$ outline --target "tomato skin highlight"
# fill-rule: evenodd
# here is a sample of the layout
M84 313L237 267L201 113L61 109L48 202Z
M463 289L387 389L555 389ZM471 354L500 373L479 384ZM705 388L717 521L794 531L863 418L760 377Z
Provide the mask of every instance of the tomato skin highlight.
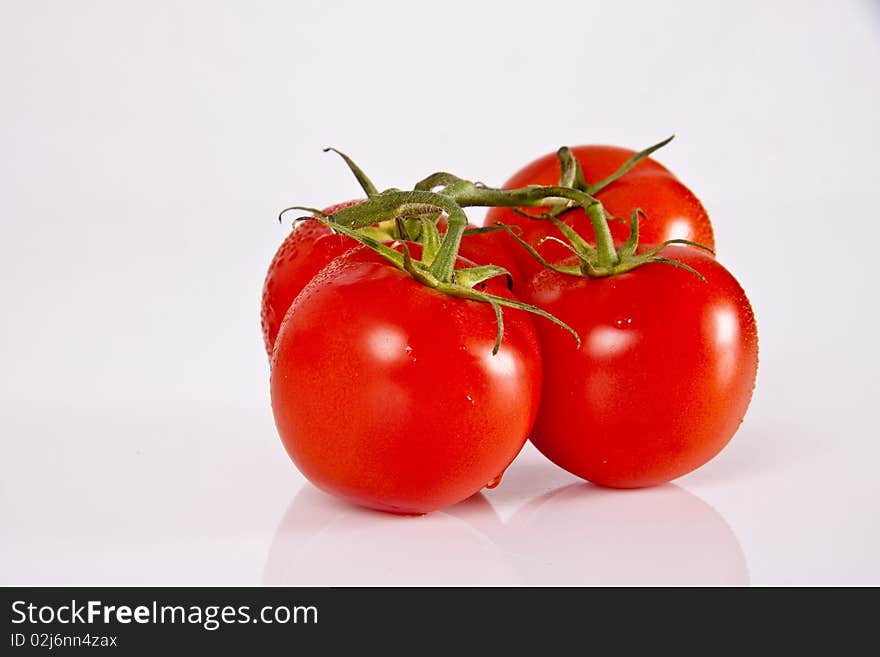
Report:
M400 514L420 514L452 505L476 493L503 472L523 446L534 421L540 397L541 363L537 336L530 317L525 312L504 310L505 332L499 353L491 355L496 335L495 314L488 304L446 296L415 281L367 249L357 249L337 258L305 287L289 310L276 339L271 378L272 407L283 444L297 467L317 487L361 505ZM509 297L503 281L489 280L487 291ZM471 266L462 258L457 266Z
M651 263L621 275L594 279L570 276L545 269L529 282L530 299L574 328L583 339L580 349L542 323L535 324L541 343L544 372L543 397L531 440L542 453L569 472L599 485L624 489L657 485L680 477L709 461L726 445L740 425L752 397L758 362L757 328L751 307L739 283L714 258L690 247L666 247L661 255L689 264L707 279L705 283L692 273L667 264Z
M264 283L261 306L261 324L266 351L270 358L280 326L288 309L298 294L312 278L336 257L358 246L356 241L346 236L333 233L329 228L314 221L303 221L296 224L277 250L270 264ZM323 211L328 214L359 204L363 200L357 199L331 206Z
M595 194L610 215L625 221L612 220L608 223L616 243L624 243L629 233L628 219L634 210L640 209L645 213L640 222L640 243L659 244L670 239L687 239L714 249L714 234L708 215L698 198L665 167L651 158L646 158L620 178ZM521 227L521 238L536 248L552 264L572 255L565 247L550 240L539 245L540 239L548 235L563 239L561 232L548 221L531 219L519 215L510 208L492 206L487 213L486 225L502 224ZM614 173L636 151L614 146L587 145L572 147L572 152L580 163L587 183L595 183ZM503 185L506 190L531 184L554 185L558 183L560 170L556 153L550 153L535 160L518 171ZM576 208L562 214L559 219L573 228L591 244L595 244L595 234L590 220L582 209ZM511 251L524 275L532 276L542 267L523 249ZM541 208L523 208L531 214L541 213Z

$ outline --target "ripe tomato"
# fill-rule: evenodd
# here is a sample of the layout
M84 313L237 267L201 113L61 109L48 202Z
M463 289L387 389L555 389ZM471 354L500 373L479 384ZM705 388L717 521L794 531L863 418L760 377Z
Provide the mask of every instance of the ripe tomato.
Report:
M270 358L281 322L293 301L305 285L334 258L358 246L357 242L346 236L335 233L325 226L313 221L304 221L296 224L276 252L270 265L264 283L261 308L261 323L265 348ZM328 207L323 211L329 214L362 202L362 200L353 200Z
M622 177L595 194L610 215L625 220L609 222L613 238L618 242L626 241L629 230L627 220L635 209L641 209L645 214L640 223L640 242L647 244L659 244L670 239L686 239L714 248L714 235L708 215L697 197L666 168L651 158L645 158ZM558 243L549 241L538 247L541 238L548 235L563 238L559 230L548 221L530 219L519 215L510 208L494 207L487 212L486 225L503 224L521 227L524 241L536 247L551 264L572 254ZM595 183L614 173L635 151L613 146L588 145L571 148L580 165L587 183ZM505 183L504 188L511 189L531 184L554 185L559 182L560 168L556 153L550 153L525 166ZM558 219L571 226L590 243L596 243L591 222L582 209L576 208L563 213ZM540 270L540 265L523 248L512 252L524 274L530 275ZM534 215L540 212L541 208L523 208Z
M279 434L292 460L310 481L326 491L367 507L403 514L421 514L457 503L480 490L503 472L523 446L534 421L540 395L541 365L537 339L530 317L523 311L504 310L504 337L498 354L492 355L496 334L496 318L489 304L450 297L415 281L368 249L357 249L337 258L302 290L285 318L278 335L271 375L272 405ZM510 297L501 280L487 281L489 292ZM458 265L471 266L462 258Z
M530 297L537 304L574 328L583 340L580 348L542 322L537 324L544 367L544 389L539 413L531 439L540 451L563 468L598 485L626 488L649 486L669 481L692 471L715 456L736 432L749 405L756 377L758 351L756 323L749 302L736 280L711 256L691 247L667 247L660 254L691 266L707 278L705 283L692 273L667 264L649 263L623 274L595 279L564 275L545 268L530 281Z

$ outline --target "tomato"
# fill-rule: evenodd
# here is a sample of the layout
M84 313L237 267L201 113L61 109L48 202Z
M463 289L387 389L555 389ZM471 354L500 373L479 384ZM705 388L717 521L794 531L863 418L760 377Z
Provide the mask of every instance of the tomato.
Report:
M661 255L691 266L705 277L705 283L692 273L665 263L648 263L621 275L591 279L542 270L529 282L529 296L538 305L573 327L583 340L578 350L569 337L548 323L537 322L544 367L544 385L541 405L531 440L552 461L576 475L600 485L625 488L649 486L675 479L706 463L726 445L739 426L749 405L755 381L758 355L757 330L751 306L739 284L716 259L694 248L677 246L664 249Z
M336 234L326 226L313 221L304 221L296 224L276 252L270 265L264 283L261 308L261 323L265 348L270 358L281 322L293 301L305 285L322 269L336 257L358 246L357 242L347 236ZM353 200L325 208L324 212L329 214L362 202L362 200Z
M447 296L415 281L368 249L356 249L337 258L304 288L286 315L277 337L270 384L275 421L284 445L295 464L310 481L323 490L370 508L404 514L421 514L460 502L496 479L520 451L533 424L540 397L541 365L537 336L527 312L504 310L504 339L496 356L491 355L496 337L496 317L489 304ZM512 299L502 280L488 280L486 291ZM472 266L462 258L456 266Z
M659 244L670 239L687 239L714 249L714 236L708 214L696 196L665 167L651 158L645 158L622 177L595 194L610 215L625 220L609 222L613 238L618 242L625 241L629 232L628 219L634 210L641 209L645 214L640 223L640 242L650 244ZM493 207L487 212L486 225L503 224L521 227L524 241L537 248L548 261L555 262L572 255L563 245L549 241L538 247L541 238L548 235L563 238L559 230L548 221L528 219L505 207ZM586 145L571 148L581 166L587 183L598 182L615 172L635 151L613 146ZM507 190L531 184L557 185L561 169L555 152L539 158L518 171L503 185ZM590 221L582 209L576 208L563 213L558 219L571 226L590 243L595 243L595 235ZM539 271L540 265L523 248L512 252L524 274L529 275ZM537 214L542 209L524 208L528 213Z

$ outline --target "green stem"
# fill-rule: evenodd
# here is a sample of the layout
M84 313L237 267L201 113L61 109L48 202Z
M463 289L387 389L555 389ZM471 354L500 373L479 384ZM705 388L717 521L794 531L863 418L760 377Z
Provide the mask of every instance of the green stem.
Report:
M561 198L574 201L584 209L592 224L596 238L597 266L602 267L612 267L617 264L618 258L603 207L599 201L583 191L567 187L557 186L531 186L510 190L472 186L458 188L450 195L460 207L477 206L535 207L546 206L548 199Z
M353 228L361 228L385 221L392 220L401 215L407 215L414 216L427 213L441 211L445 212L450 216L457 211L461 211L459 207L454 200L437 193L426 191L400 191L396 190L383 192L370 198L366 202L340 210L332 215L333 221L342 225Z
M598 203L591 205L586 208L586 212L590 219L595 233L596 241L597 265L600 267L612 267L618 263L618 256L614 245L613 240L603 207Z
M440 210L447 214L448 228L442 244L430 269L432 274L444 282L452 281L455 261L462 237L467 227L467 218L463 208L477 206L514 207L538 207L554 205L554 200L564 199L579 204L588 215L594 230L596 242L596 265L603 269L613 268L619 261L603 207L597 199L581 190L563 186L544 186L532 185L510 190L480 186L447 173L437 173L419 183L414 191L389 190L371 197L363 203L339 211L333 215L333 221L349 227L357 228L392 219L402 214L417 214ZM429 191L440 186L440 191Z
M456 209L448 214L447 229L439 251L429 269L430 273L442 282L447 283L453 281L454 266L459 250L462 237L467 227L467 216L461 208Z
M430 268L430 273L440 281L446 283L453 281L454 266L462 237L467 227L467 217L464 211L451 196L424 190L412 191L387 191L371 197L363 203L339 211L331 217L335 223L351 228L363 228L384 221L392 220L404 214L422 214L430 212L444 211L447 215L447 231ZM460 183L454 183L451 187L458 187Z
M516 300L491 294L472 287L495 276L510 275L505 269L496 265L486 265L467 268L458 270L459 277L452 281L442 281L437 279L423 261L413 261L406 243L402 245L402 252L371 238L362 230L348 227L343 224L331 221L329 217L315 215L303 218L316 221L351 238L373 250L394 266L410 275L413 279L442 293L456 297L490 304L495 312L497 328L496 339L492 353L496 355L500 348L504 330L504 324L501 310L502 306L525 311L544 317L569 332L580 346L580 338L575 330L551 314L535 306ZM460 225L460 220L456 217L453 225ZM462 231L455 229L460 241Z
M587 184L581 167L570 148L562 147L557 153L561 174L558 186L531 185L510 190L489 187L463 179L446 172L437 172L419 182L411 192L392 188L380 193L362 170L344 153L331 149L342 157L368 197L366 201L328 215L317 209L298 206L283 210L279 218L288 210L299 209L313 213L311 218L364 244L419 282L446 294L489 303L495 312L498 330L494 353L498 350L503 332L502 305L538 314L577 334L559 320L536 307L476 290L474 286L489 278L508 273L503 268L491 264L454 271L463 234L493 230L489 228L467 231L466 206L506 207L533 219L551 221L568 241L567 245L554 237L545 238L559 241L573 251L579 259L578 266L561 266L547 262L534 247L520 238L513 227L501 226L544 266L564 274L595 277L612 276L652 262L669 264L687 270L704 280L701 274L686 264L661 257L661 250L669 244L683 243L702 248L707 248L686 240L670 240L643 254L637 254L639 209L630 216L630 236L618 252L615 248L608 223L608 216L595 194L625 174L649 155L670 141L672 137L633 155L615 172L599 182ZM570 226L558 220L557 215L579 205L588 216L594 230L596 247L592 247ZM384 244L389 239L411 239L418 234L423 246L421 259L413 260L405 243L401 252ZM436 224L442 213L447 214L447 230L441 241ZM525 207L548 208L540 216L532 216L524 211Z

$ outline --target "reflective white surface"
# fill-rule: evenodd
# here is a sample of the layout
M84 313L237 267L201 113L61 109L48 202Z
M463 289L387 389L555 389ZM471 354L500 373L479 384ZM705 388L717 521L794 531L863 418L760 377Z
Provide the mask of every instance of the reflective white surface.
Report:
M676 486L624 494L602 491L582 483L569 483L526 501L504 519L486 495L479 494L445 512L404 523L339 504L306 487L292 501L273 540L263 579L266 585L326 584L405 585L409 583L513 585L517 584L564 585L628 584L743 585L749 582L747 566L737 538L719 514L699 498Z
M556 1L560 25L535 29L532 3L450 1L448 10L419 16L411 3L111 2L0 3L0 189L0 584L880 584L880 376L876 196L879 187L880 9L872 2L625 3ZM635 492L602 491L578 482L527 447L498 488L428 517L402 518L356 509L312 489L292 467L273 428L258 318L262 277L287 228L274 221L279 208L289 204L326 205L357 196L357 187L340 162L319 149L331 144L352 154L381 187L409 185L437 168L499 184L518 166L565 143L608 142L640 148L673 133L678 137L657 156L702 198L715 225L719 257L747 289L758 319L761 355L756 397L740 431L718 459L670 486ZM393 330L373 337L380 353L396 340ZM569 71L576 83L562 89L560 71Z
M7 456L1 464L3 529L0 584L246 584L291 585L493 584L498 585L880 583L877 485L868 451L859 459L845 453L855 446L830 427L762 422L759 403L754 415L717 460L675 484L639 491L609 491L578 481L527 446L498 486L449 509L422 517L401 517L365 510L327 496L304 481L285 456L268 413L205 408L87 412L82 409L5 409Z

